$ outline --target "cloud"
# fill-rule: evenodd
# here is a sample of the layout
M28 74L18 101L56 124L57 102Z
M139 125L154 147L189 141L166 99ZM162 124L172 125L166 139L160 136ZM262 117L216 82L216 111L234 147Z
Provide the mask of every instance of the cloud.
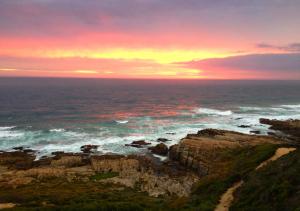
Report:
M136 68L140 68L150 66L155 66L159 65L151 61L143 60L134 60L112 59L107 59L101 58L97 59L91 58L73 57L63 58L50 58L28 57L20 57L4 56L0 56L0 69L4 70L27 71L35 70L42 71L62 71L60 72L69 71L92 71L96 72L97 71L101 72L105 71L118 70L119 72L132 70Z
M292 43L285 45L273 45L266 43L260 43L256 45L259 48L263 49L278 50L289 52L300 52L300 43Z
M210 74L218 73L219 75L226 74L232 75L239 74L247 78L258 78L281 79L300 79L300 53L290 53L288 54L256 54L240 56L235 56L223 58L212 59L198 60L181 63L179 63L183 66L187 68L193 68L206 71L209 75Z
M148 41L154 40L161 36L168 37L164 40L165 44L169 42L175 44L180 42L180 38L190 40L190 36L182 36L194 34L198 39L193 41L194 45L204 44L208 42L212 45L220 46L219 40L232 40L232 43L249 39L276 37L289 37L293 34L299 34L300 17L299 13L300 1L290 0L281 1L259 0L228 0L224 1L216 0L121 0L28 0L24 1L0 0L0 37L45 38L63 38L67 39L86 36L87 40L91 34L113 34L117 33L125 36L137 39L142 36L149 37ZM96 41L101 44L105 44L107 40L101 41L101 37ZM115 43L118 38L110 42ZM75 44L77 40L72 40ZM165 36L167 34L172 36Z
M32 76L55 77L96 77L127 78L166 78L170 77L177 78L199 78L199 71L190 69L182 68L175 64L162 64L154 62L155 61L133 59L129 60L119 59L89 58L74 57L62 58L50 58L28 57L18 57L0 56L0 76Z

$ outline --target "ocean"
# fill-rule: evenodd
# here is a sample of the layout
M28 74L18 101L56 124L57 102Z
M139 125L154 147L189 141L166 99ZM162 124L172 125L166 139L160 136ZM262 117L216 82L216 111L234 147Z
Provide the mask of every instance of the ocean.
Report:
M258 130L263 134L267 134L268 126L259 124L259 118L285 119L294 118L300 118L300 81L255 81L247 80L243 81L223 80L137 80L103 79L23 78L0 78L0 150L10 151L15 147L23 146L37 151L37 157L48 155L55 151L80 152L80 146L88 144L99 145L97 153L117 153L121 154L138 153L144 153L148 150L124 146L136 140L145 140L155 145L157 138L166 138L171 140L168 145L175 144L189 133L193 133L205 128L213 128L230 130L248 133L254 130ZM248 125L242 129L241 125Z

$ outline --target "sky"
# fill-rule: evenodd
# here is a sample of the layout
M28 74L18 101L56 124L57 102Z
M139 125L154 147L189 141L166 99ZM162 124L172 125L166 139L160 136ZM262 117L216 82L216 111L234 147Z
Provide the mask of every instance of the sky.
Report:
M76 77L99 78L186 79L300 79L300 0L83 0L0 0L0 77Z

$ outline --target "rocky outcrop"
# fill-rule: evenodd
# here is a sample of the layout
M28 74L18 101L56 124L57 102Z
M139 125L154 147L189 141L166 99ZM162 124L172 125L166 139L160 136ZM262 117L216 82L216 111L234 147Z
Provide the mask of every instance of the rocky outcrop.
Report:
M300 120L288 120L284 121L278 120L273 120L262 118L260 120L261 125L262 124L266 124L271 126L270 129L282 131L284 133L292 136L298 138L300 138Z
M169 150L169 158L174 161L178 161L179 163L187 168L195 170L199 176L203 176L208 174L211 170L211 166L215 161L216 163L219 156L224 150L229 149L246 146L251 146L259 144L268 143L276 144L283 143L278 139L266 136L249 135L236 132L230 131L211 129L200 130L197 134L189 134L179 142L179 144L171 146Z
M166 156L168 153L168 148L165 144L161 143L153 147L149 147L148 149L153 153L159 155Z
M34 160L34 156L21 152L6 152L0 154L0 187L11 188L16 188L33 183L46 183L54 179L65 180L70 183L77 181L89 182L93 175L110 173L114 172L117 173L115 177L102 179L98 182L105 183L112 183L129 187L134 188L138 187L142 191L146 191L150 196L169 195L188 196L191 190L193 183L199 178L193 173L183 171L175 165L166 164L161 162L158 163L150 157L131 155L127 156L117 155L86 155L86 153L78 154L58 152L54 153L54 157L44 158L38 161ZM19 163L27 163L26 168L20 168ZM164 145L163 149L165 149L165 145L161 143L160 146Z
M119 172L136 171L140 168L140 164L138 160L136 159L129 158L124 156L113 155L109 155L107 156L93 156L91 159L91 165L93 169L97 172Z
M4 152L0 153L0 165L4 165L8 167L8 168L20 170L28 169L33 167L33 161L35 160L35 156L29 153L21 151L16 151L14 152Z

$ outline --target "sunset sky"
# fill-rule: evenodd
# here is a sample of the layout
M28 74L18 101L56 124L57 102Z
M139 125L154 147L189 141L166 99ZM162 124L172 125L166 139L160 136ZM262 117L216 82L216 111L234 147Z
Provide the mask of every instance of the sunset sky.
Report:
M112 78L143 78L210 79L300 79L300 0L294 0L0 0L0 76L37 77L79 77Z

